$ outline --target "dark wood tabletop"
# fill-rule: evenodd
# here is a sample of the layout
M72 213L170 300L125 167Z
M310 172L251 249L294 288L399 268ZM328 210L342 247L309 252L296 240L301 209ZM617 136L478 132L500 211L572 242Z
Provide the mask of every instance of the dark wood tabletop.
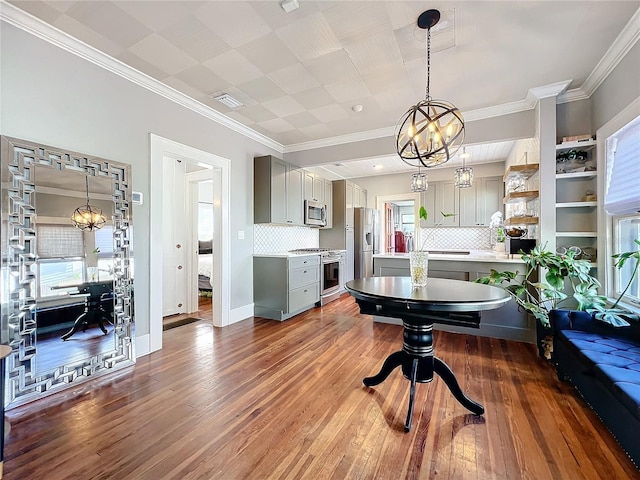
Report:
M377 301L414 311L437 312L463 312L489 310L500 307L508 302L510 297L506 291L498 287L465 281L435 278L430 278L425 287L413 288L409 277L369 277L350 281L345 285L349 293L357 299L376 303Z

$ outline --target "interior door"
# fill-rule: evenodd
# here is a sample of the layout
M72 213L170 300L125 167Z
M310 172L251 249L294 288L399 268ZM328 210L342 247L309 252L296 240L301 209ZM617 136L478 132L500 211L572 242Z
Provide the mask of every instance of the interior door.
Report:
M393 210L391 204L385 202L385 216L384 237L385 235L384 248L386 253L391 253L395 252L394 234L393 221Z
M185 213L185 162L173 159L165 159L163 181L164 185L163 206L163 317L186 312L186 289L187 281L185 263L186 245L188 240L186 236L187 228L187 219Z

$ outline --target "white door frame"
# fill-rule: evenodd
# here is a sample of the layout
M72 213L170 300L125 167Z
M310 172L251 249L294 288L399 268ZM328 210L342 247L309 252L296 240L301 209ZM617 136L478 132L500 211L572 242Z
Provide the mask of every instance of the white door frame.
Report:
M418 241L420 234L419 220L420 198L420 193L416 192L411 192L402 194L380 195L376 197L377 205L377 209L382 217L385 213L385 203L391 203L399 201L414 200L414 212L417 228L415 228L415 241L414 245L419 245ZM384 218L381 218L379 224L379 245L384 245L385 233L386 235ZM385 253L381 248L379 253Z
M214 264L213 273L214 284L213 307L213 326L225 326L229 324L230 314L230 273L229 269L230 249L230 160L150 133L150 229L149 250L150 254L149 277L149 316L149 352L162 349L162 303L163 299L162 264L162 234L163 160L167 157L213 166L219 174L214 174L214 215L220 223L214 227L214 242L217 260Z

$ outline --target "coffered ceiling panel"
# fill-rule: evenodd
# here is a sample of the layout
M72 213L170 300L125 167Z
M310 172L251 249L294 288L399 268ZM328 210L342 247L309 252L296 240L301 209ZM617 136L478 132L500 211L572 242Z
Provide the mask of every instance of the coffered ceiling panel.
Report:
M602 60L614 66L617 55L639 39L639 0L601 1L446 1L434 6L417 1L323 1L299 0L299 8L286 13L278 0L249 1L101 0L8 0L11 4L174 89L291 149L336 142L355 132L363 139L373 131L392 130L401 115L412 105L424 98L426 73L426 32L416 26L417 17L426 9L441 6L441 21L432 29L431 96L452 102L466 115L492 108L524 103L530 89L569 80L578 97L585 94L580 89ZM221 92L235 96L243 105L233 110L212 98ZM364 107L358 114L352 108L356 103ZM473 157L477 162L482 155L475 152Z

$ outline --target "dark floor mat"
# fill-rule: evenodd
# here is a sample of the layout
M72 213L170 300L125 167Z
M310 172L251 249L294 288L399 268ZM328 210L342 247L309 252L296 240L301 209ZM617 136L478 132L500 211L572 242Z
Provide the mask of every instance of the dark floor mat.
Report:
M189 317L185 318L179 319L172 321L167 321L163 323L163 331L175 328L188 324L196 322L203 320L204 319L193 317Z

